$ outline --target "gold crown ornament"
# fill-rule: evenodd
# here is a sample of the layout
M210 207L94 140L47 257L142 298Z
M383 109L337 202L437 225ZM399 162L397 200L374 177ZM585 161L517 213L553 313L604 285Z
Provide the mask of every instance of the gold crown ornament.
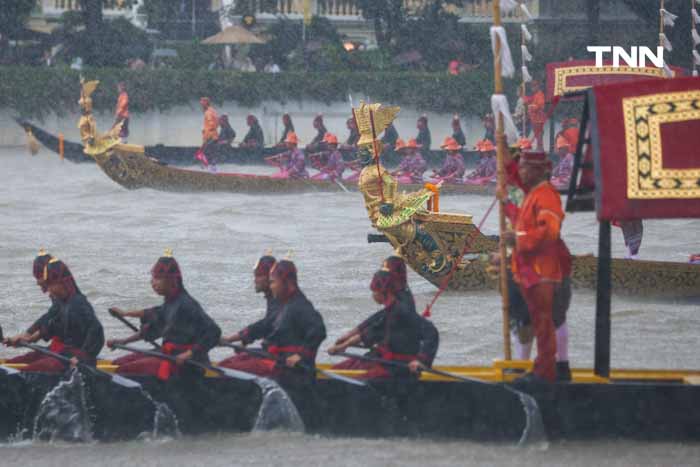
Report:
M377 136L381 133L393 122L400 110L399 106L385 106L379 103L368 104L361 100L360 106L353 109L353 116L360 135L358 146L378 144Z

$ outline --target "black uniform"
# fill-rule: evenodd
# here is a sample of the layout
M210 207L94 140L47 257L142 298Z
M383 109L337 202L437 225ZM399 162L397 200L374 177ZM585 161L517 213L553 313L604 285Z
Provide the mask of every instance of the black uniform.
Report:
M431 134L429 128L425 128L420 130L416 138L416 144L420 146L423 150L429 150L431 146Z
M262 148L264 144L264 137L262 129L258 122L255 122L249 129L243 140L244 145L248 145L253 141L256 143L252 147Z
M169 343L177 346L173 354L177 355L183 351L185 346L192 346L193 359L205 363L209 361L208 354L209 350L218 344L221 336L221 329L206 313L195 299L191 297L187 291L183 289L175 298L160 305L146 310L142 319L142 331L145 340L151 341L162 337L164 346Z
M105 343L103 328L96 316L93 308L86 298L82 293L76 292L65 302L56 300L48 312L36 322L41 329L41 336L46 340L57 338L67 347L61 353L67 356L76 356L87 363L95 364L97 356Z

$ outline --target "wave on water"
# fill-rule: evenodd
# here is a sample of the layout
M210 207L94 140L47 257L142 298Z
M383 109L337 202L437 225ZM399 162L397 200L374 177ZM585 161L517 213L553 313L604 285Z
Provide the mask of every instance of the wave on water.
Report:
M273 380L266 378L258 378L254 381L261 389L263 393L263 400L252 432L279 430L281 431L300 432L304 432L305 428L304 423L300 416L296 407L285 391Z
M47 394L41 403L34 421L33 439L37 441L44 441L93 442L93 423L88 408L85 384L81 375L77 369L72 369L68 379L60 382Z

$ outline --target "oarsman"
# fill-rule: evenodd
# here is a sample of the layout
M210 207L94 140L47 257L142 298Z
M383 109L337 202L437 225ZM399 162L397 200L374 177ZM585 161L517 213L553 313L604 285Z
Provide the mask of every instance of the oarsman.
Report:
M556 137L555 143L556 153L560 159L559 161L552 171L550 181L558 189L568 188L571 176L573 171L574 157L571 151L571 143L561 134Z
M522 380L533 382L553 382L556 378L556 341L553 317L553 306L555 289L561 283L565 270L560 230L564 215L559 194L548 180L548 174L552 166L544 152L523 152L518 165L518 177L526 192L522 205L518 210L515 222L515 229L504 232L503 241L514 247L511 263L511 270L525 300L533 325L538 349L533 372L524 376Z
M464 132L462 131L460 119L458 115L454 115L451 123L453 132L451 137L461 146L466 146L466 138Z
M221 146L227 147L231 145L235 139L236 135L235 130L231 126L229 122L228 116L225 114L220 116L219 120L219 124L220 130L218 139L217 143Z
M204 115L204 119L202 133L202 143L201 152L205 157L200 159L205 166L210 166L214 172L216 165L216 156L217 142L219 137L218 133L219 119L217 112L213 107L208 97L201 97L200 104Z
M437 181L441 181L447 183L461 183L465 172L465 168L463 156L461 152L461 147L452 137L447 137L441 147L443 149L447 152L444 163L439 171L433 170L433 176Z
M544 125L546 120L545 107L545 96L541 89L540 81L534 80L531 83L532 95L524 95L521 96L528 109L528 116L533 128L537 151L544 151L543 139ZM523 89L519 86L519 93L523 94Z
M272 268L276 263L276 259L272 256L266 255L259 259L254 268L254 284L256 293L262 293L266 302L266 312L264 318L245 329L240 332L241 336L240 340L245 346L251 342L247 338L251 331L255 334L259 331L255 327L264 324L266 319L273 319L281 309L280 302L273 295L270 286L270 282L269 275ZM220 362L219 365L226 367L234 367L240 362L258 358L244 352L241 352ZM223 336L220 341L224 344L235 341L236 334L227 337ZM264 351L268 349L269 345L264 339L261 345Z
M51 341L50 350L71 359L71 365L75 367L79 362L95 366L98 355L104 344L103 328L86 297L80 292L70 271L66 264L52 257L44 267L43 281L53 301L52 309L35 323L36 328L32 333L15 340L11 344L22 342L33 343L41 339ZM59 373L65 370L65 363L49 356L32 359L22 371Z
M403 157L399 167L394 171L390 173L395 176L406 177L412 183L421 183L423 180L423 175L427 168L427 164L418 149L415 139L410 139L405 145L402 139L396 141L395 151Z
M111 312L125 318L138 318L142 321L140 331L127 338L121 339L110 339L106 344L111 348L116 344L126 344L140 340L152 342L162 338L161 352L177 357L177 364L155 357L129 355L114 362L120 365L117 371L123 374L154 376L164 381L181 374L182 366L190 359L204 363L209 363L208 351L218 344L221 334L220 328L207 314L200 305L185 289L180 268L169 250L157 260L151 271L151 285L155 293L163 297L163 305L140 310L126 311L116 308L109 309Z
M225 342L243 341L249 343L262 339L267 342L267 352L275 356L275 359L260 358L244 360L230 359L221 363L222 366L280 379L314 378L313 372L294 367L301 363L308 367L314 367L318 348L327 335L322 317L299 288L296 267L292 261L282 260L274 265L270 272L270 287L273 297L278 301L280 308L276 314L267 316L261 320L228 337Z
M287 161L280 166L280 170L285 173L287 178L308 178L309 175L306 169L305 158L304 152L298 147L298 139L296 133L289 133L285 142L288 150L281 155L281 160Z
M411 292L408 286L406 265L403 259L397 256L390 256L385 259L382 265L382 270L386 270L390 274L394 290L396 290L396 297L401 307L406 310L416 313L415 301ZM378 319L378 315L374 314L335 341L336 346L356 335L360 334L376 319ZM349 358L332 366L333 369L367 369L373 366L371 362L364 361L359 359ZM426 335L430 337L431 341L438 342L437 330L429 320L423 319L423 324L426 328L424 331ZM378 357L380 355L373 348L366 355Z
M316 152L321 150L321 146L324 141L327 130L323 121L323 116L319 113L313 120L313 126L317 133L310 143L306 146L306 150L310 152Z
M488 113L482 118L482 122L484 127L484 135L483 139L488 139L495 145L495 121L492 113Z
M380 141L382 142L385 151L396 151L397 140L399 139L399 135L392 121L384 131L383 135Z
M341 180L345 169L345 165L342 154L338 148L338 141L337 136L331 133L327 132L324 138L324 142L328 149L328 153L325 164L321 164L319 168L320 173L318 178L326 180Z
M345 142L341 147L341 150L353 153L357 150L357 143L360 139L360 135L354 118L350 118L346 120L346 126L349 131L348 137Z
M288 113L284 113L282 117L283 128L283 132L281 137L278 143L278 146L285 146L285 141L289 133L296 132L291 117Z
M46 313L40 317L24 332L17 335L6 338L3 342L9 346L13 346L22 341L28 341L33 334L40 330L42 325L46 325L55 315L59 307L55 304L55 300L49 295L51 301L51 305ZM48 288L44 278L44 269L52 257L42 249L33 262L33 275L42 293L47 294ZM46 355L35 351L31 351L27 353L7 360L6 363L13 364L28 364L40 359Z
M428 119L426 115L423 115L417 119L417 125L418 133L416 138L416 142L419 148L424 151L429 151L431 147L431 134L428 125Z
M480 159L477 168L465 176L464 181L466 184L481 185L494 181L496 176L497 163L496 158L496 149L493 143L487 139L479 141L475 147L479 151Z
M254 115L250 114L246 117L246 122L249 128L240 146L241 148L258 149L262 149L264 146L264 137L262 129L257 119Z
M327 352L332 355L345 351L348 347L361 344L369 348L373 348L381 359L406 363L408 367L408 371L392 366L375 363L366 366L366 374L361 377L368 379L382 379L419 374L421 369L432 365L438 346L438 336L435 329L424 325L424 319L397 297L398 290L396 280L389 271L379 270L374 276L370 285L374 301L384 307L370 317L358 332L330 347Z
M120 81L117 85L118 93L117 103L115 109L115 121L113 127L121 124L119 135L123 143L126 143L129 135L129 99L125 83Z

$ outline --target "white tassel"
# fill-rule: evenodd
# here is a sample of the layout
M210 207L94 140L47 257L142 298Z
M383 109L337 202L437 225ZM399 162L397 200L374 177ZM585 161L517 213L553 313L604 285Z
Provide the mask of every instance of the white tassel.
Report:
M501 48L500 55L497 59L500 59L502 76L509 78L513 77L515 70L511 53L508 43L505 29L501 26L492 26L490 30L492 50L495 57L496 49L496 38L499 39Z
M534 19L534 18L527 7L524 3L521 3L520 6L521 9L530 21L533 21Z
M492 113L497 120L498 113L502 114L505 126L504 130L508 139L512 143L518 141L519 137L518 129L513 121L506 96L502 94L495 94L491 96Z
M665 49L666 50L670 52L673 50L672 44L671 43L664 33L660 33L662 34L659 34L659 39Z
M695 77L699 76L698 75L698 70L694 69L692 72L692 76Z
M694 22L694 24L700 24L700 16L695 8L694 7L691 11Z
M514 10L518 5L518 3L514 0L501 0L500 5L501 12L507 14Z
M532 61L532 56L527 48L527 46L523 45L521 45L521 52L523 61Z
M675 21L678 17L679 16L675 15L664 9L660 9L660 15L662 16L664 24L665 25L669 27L673 27L675 25Z
M528 66L523 65L521 68L523 80L523 82L527 83L532 81L532 78L527 67Z
M532 36L525 24L521 24L521 30L523 35L525 39L525 41L529 42L532 41Z
M663 68L665 77L670 78L674 77L675 75L674 71L664 62L664 66Z
M700 35L697 31L697 30L693 28L692 31L692 38L695 46L699 45L700 43Z
M700 65L700 53L699 53L695 50L692 51L692 52L694 59L694 64L696 65Z

